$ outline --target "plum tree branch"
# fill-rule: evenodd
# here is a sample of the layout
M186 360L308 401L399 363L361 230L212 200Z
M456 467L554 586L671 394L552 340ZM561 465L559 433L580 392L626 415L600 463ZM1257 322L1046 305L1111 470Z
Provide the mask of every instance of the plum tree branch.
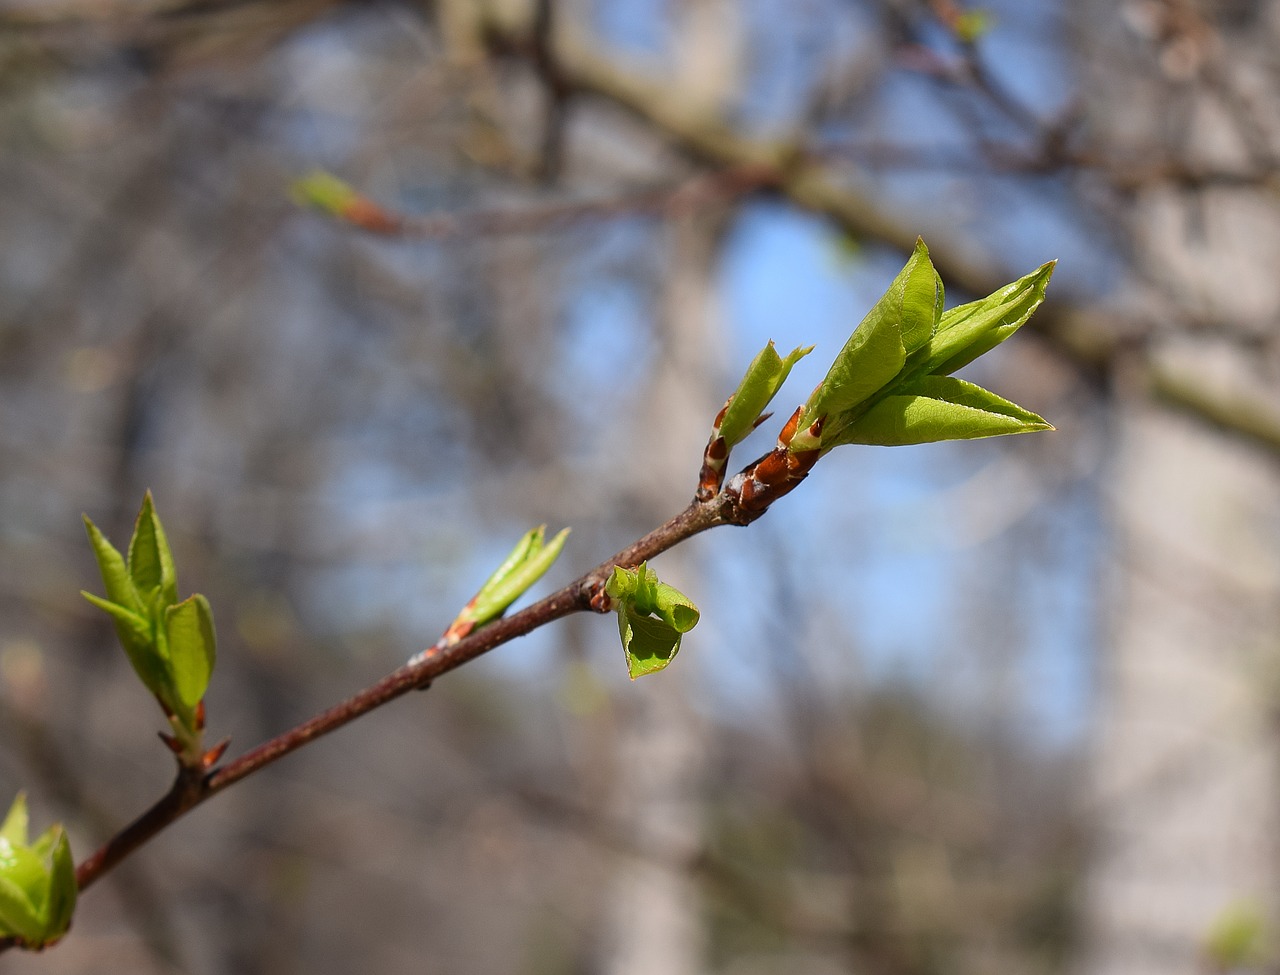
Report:
M86 889L182 816L218 793L302 747L413 690L427 687L434 679L507 642L575 612L607 610L597 598L614 566L633 567L704 531L720 525L746 523L732 492L723 492L706 502L692 502L685 510L554 593L516 613L497 620L452 643L438 643L414 660L341 702L207 773L182 766L169 792L80 863L75 873L80 891ZM0 953L14 946L13 940L0 939Z

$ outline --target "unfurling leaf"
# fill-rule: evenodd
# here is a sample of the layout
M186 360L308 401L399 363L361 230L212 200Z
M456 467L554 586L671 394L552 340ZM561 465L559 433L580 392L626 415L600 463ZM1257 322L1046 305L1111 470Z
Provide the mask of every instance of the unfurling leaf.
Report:
M789 446L791 451L827 450L845 443L910 444L1053 429L1042 418L971 384L945 380L953 372L1007 339L1026 321L1042 301L1054 264L1048 263L986 298L943 312L943 287L922 241L918 241L906 265L840 351L826 377L806 402Z
M84 516L83 520L102 576L109 600L135 613L143 613L144 607L122 555L105 537L88 517Z
M750 433L759 418L785 381L795 363L812 351L812 346L795 348L785 359L779 356L773 342L769 342L751 362L735 393L731 396L719 426L719 435L723 437L728 448L732 448Z
M316 170L294 181L290 188L290 195L297 204L316 208L371 232L383 234L397 233L402 227L402 219L381 207L336 176L322 170Z
M20 792L16 797L3 823L0 827L0 841L8 842L11 846L26 845L29 833L29 817L25 794Z
M56 941L68 930L77 894L75 872L66 835L61 826L53 826L33 843L28 842L28 818L25 796L19 792L0 830L0 937L14 937L23 948L38 950Z
M150 619L86 591L82 591L82 595L91 603L111 615L115 624L118 639L136 673L143 684L154 696L163 697L171 681L171 676L164 656L155 651L155 637Z
M773 342L769 341L749 365L744 377L717 416L705 449L695 498L702 501L708 501L722 487L727 461L733 448L770 415L763 412L785 381L795 363L811 351L812 347L797 347L784 359L779 356Z
M1049 262L985 298L959 306L943 313L932 341L912 359L920 359L919 367L910 371L948 376L1006 340L1023 325L1044 300L1046 288L1056 263Z
M695 605L677 589L659 581L646 562L633 570L615 566L605 588L618 615L620 637L627 660L629 674L632 679L664 669L678 652L682 636L697 624L700 614Z
M147 490L137 519L129 548L128 569L137 592L144 601L154 603L158 597L164 607L177 602L176 571L166 536L155 510L151 493Z
M201 702L208 685L216 657L212 614L206 598L198 594L178 602L176 571L168 540L149 491L144 498L129 545L127 562L86 516L84 521L107 591L107 598L84 592L85 598L112 617L119 640L142 684L158 699L173 729L179 758L185 764L199 767L204 753L201 742L203 725Z
M167 608L165 618L168 651L173 678L173 684L178 700L186 708L193 711L204 697L216 661L216 642L211 609L206 598L200 594L194 594L187 599Z
M565 528L548 542L544 542L546 525L528 531L519 541L510 553L458 615L445 633L445 642L455 642L477 628L503 615L508 607L542 577L560 554L570 529Z
M296 180L291 187L291 194L297 203L318 208L339 217L343 216L345 210L360 200L360 194L346 182L331 174L322 170L315 170Z

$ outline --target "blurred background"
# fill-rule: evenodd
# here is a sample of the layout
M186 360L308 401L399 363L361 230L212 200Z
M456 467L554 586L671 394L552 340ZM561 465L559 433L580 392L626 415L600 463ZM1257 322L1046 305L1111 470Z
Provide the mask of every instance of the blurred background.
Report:
M712 416L763 342L817 346L777 401L782 418L800 401L923 234L955 305L1059 258L1047 303L1025 330L966 374L1053 421L1057 433L960 444L839 450L756 525L699 535L656 566L700 604L704 619L668 672L630 684L611 617L567 619L500 650L273 766L195 811L86 894L67 941L41 956L4 956L12 973L579 973L583 975L1276 972L1280 654L1280 58L1280 5L1252 0L802 0L0 0L0 803L26 788L37 824L65 821L81 858L161 795L172 777L159 711L134 679L105 618L76 594L100 585L79 515L124 542L145 489L153 490L178 559L180 591L209 595L221 656L208 699L210 736L238 753L366 686L433 641L518 536L537 523L574 531L539 593L564 583L687 504ZM331 172L381 207L345 220L297 204L297 180ZM766 425L736 460L766 450L777 425Z

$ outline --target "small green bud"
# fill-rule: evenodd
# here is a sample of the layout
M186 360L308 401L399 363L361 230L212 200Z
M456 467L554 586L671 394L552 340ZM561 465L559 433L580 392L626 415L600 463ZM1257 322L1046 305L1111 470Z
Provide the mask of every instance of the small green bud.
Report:
M19 792L0 830L0 937L14 938L23 949L39 950L59 940L68 930L77 895L75 872L67 838L61 826L52 826L33 843L28 843L28 818L25 795Z

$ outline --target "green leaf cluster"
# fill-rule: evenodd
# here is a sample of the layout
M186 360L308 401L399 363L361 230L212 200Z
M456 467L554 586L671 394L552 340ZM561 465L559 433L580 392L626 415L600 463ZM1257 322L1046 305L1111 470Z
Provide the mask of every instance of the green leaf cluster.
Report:
M535 583L550 567L560 554L570 530L565 528L549 541L545 541L546 525L528 531L458 616L449 630L461 635L503 615L508 607Z
M618 615L619 629L631 679L660 671L668 665L679 650L682 636L697 624L700 614L696 606L683 594L673 587L659 581L655 573L642 562L634 571L616 565L604 589Z
M26 949L41 949L60 939L68 930L77 896L77 885L74 866L66 834L60 825L52 826L33 843L28 840L28 815L25 796L19 792L0 828L0 937L13 937Z
M971 383L952 378L951 374L1013 335L1041 303L1054 266L1052 261L987 297L943 312L944 289L923 241L917 240L913 253L897 277L847 341L825 377L806 402L789 448L794 452L818 449L824 452L845 443L899 445L984 437L1053 429L1043 418Z
M173 726L185 757L199 756L202 725L199 709L216 661L216 643L211 609L205 596L196 593L179 602L175 566L165 533L148 491L139 513L125 559L86 515L84 522L106 588L106 598L83 591L84 598L111 615L121 644L141 682L157 698Z

